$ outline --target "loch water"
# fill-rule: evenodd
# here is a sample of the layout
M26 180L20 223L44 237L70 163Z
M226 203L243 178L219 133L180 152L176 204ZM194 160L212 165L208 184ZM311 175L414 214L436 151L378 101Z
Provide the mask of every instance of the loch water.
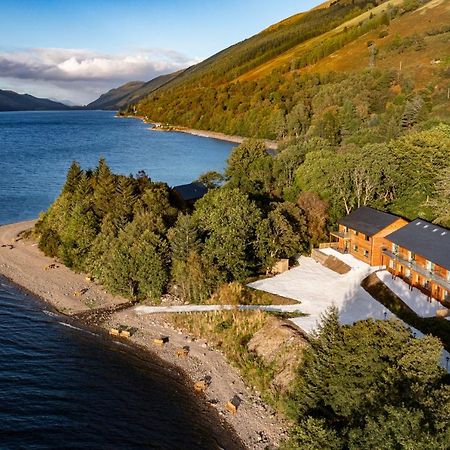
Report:
M231 149L236 144L177 132L149 131L150 126L137 119L115 117L115 112L103 111L53 111L49 112L0 112L0 224L32 219L49 206L59 193L71 162L77 160L84 169L95 167L102 156L114 172L126 175L136 174L143 169L153 181L163 181L172 186L191 182L204 172L212 170L222 171Z
M241 448L239 441L213 412L212 408L194 394L181 374L151 354L115 341L99 331L87 328L59 314L37 298L0 277L0 449L194 449ZM189 182L207 170L222 170L232 147L230 143L178 133L148 132L148 125L134 119L117 119L111 112L57 112L0 113L0 223L9 223L34 218L52 202L59 192L71 161L76 159L85 168L94 166L100 157L105 157L113 171L126 174L145 170L152 178L173 185Z

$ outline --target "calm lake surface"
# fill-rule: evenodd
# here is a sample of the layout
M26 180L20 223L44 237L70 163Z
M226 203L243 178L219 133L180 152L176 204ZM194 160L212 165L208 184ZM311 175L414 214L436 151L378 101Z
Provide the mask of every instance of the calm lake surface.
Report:
M20 290L0 277L0 449L193 449L240 448L239 444L218 420L212 417L210 407L203 405L178 373L150 355L122 345L96 332L86 329L57 314L38 299ZM232 147L229 143L177 133L148 132L148 126L137 120L115 118L112 112L38 112L0 113L0 224L34 218L52 202L58 194L71 161L76 159L84 167L93 167L102 155L114 171L126 174L144 170L155 180L161 180L173 185L189 182L207 170L222 170Z
M143 170L155 181L165 181L171 186L191 182L204 172L211 170L222 171L230 151L236 144L180 133L149 131L149 125L135 119L116 118L113 112L99 111L79 111L59 112L0 112L0 223L8 223L35 218L52 203L59 193L71 162L76 159L83 168L95 167L100 157L104 157L114 172L128 175Z

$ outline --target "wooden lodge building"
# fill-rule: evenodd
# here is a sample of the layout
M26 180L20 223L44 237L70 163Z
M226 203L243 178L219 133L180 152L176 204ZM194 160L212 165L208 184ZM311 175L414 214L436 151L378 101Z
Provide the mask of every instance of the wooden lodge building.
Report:
M389 245L386 236L398 229L406 225L408 222L400 217L368 207L360 207L343 218L338 221L339 227L338 231L331 232L331 236L337 239L337 249L342 252L349 253L358 259L372 266L382 266L382 248Z
M416 287L428 296L442 302L446 306L450 304L450 230L420 219L409 222L397 216L367 207L360 207L339 221L339 230L331 232L331 237L338 240L333 246L339 251L350 254L362 261L372 266L385 266L393 276L399 276L412 287Z
M446 305L450 304L450 230L444 228L421 219L417 219L387 236L390 245L383 249L383 263L394 276L398 276L412 286L417 288L430 297L440 301Z

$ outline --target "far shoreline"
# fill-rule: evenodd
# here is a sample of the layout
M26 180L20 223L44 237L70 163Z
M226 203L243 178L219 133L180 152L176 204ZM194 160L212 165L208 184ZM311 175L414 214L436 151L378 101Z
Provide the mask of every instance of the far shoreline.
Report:
M190 135L207 138L220 140L237 144L241 144L246 140L251 138L234 135L229 135L224 133L207 130L202 130L179 126L163 126L162 123L149 121L146 117L131 115L120 115L116 114L116 117L121 118L134 118L142 121L146 124L151 125L148 129L154 132L170 132L190 134ZM279 150L278 149L279 142L266 139L261 139L265 144L267 149L273 151Z

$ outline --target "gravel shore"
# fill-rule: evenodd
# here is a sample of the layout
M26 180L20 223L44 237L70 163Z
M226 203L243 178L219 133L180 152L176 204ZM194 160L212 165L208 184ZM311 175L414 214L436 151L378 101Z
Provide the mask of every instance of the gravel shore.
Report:
M211 377L211 383L203 394L207 403L231 426L248 449L264 449L277 448L287 433L288 424L260 399L259 393L245 385L237 370L229 364L221 353L213 349L204 340L197 340L182 330L177 330L172 327L163 315L137 315L128 299L109 294L99 285L89 280L85 274L74 273L61 264L43 255L32 240L22 239L21 234L32 227L36 221L30 221L0 226L0 273L19 285L53 305L59 312L76 317L91 326L100 326L108 330L120 324L138 329L128 340L152 353L176 367L194 383L206 376ZM242 401L235 415L226 410L225 405L234 395L238 395ZM189 353L187 357L178 357L175 350L189 345ZM168 336L169 342L162 346L156 346L153 340L161 336Z

